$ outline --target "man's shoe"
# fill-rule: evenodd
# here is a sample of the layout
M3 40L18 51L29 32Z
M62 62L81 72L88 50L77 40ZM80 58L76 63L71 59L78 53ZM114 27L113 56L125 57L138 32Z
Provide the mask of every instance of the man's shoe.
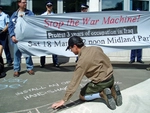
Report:
M129 63L131 64L135 62L136 61L130 61Z
M0 74L0 78L2 78L6 76L6 74L7 73L3 72L1 73Z
M136 61L140 63L145 63L141 60L140 61Z
M19 77L20 75L20 73L18 72L14 72L14 77Z
M7 67L9 67L13 65L11 62L9 63L7 63Z
M150 67L149 67L145 69L148 71L150 71Z
M28 70L30 71L27 71L29 75L34 75L34 71L32 70Z
M59 64L54 64L54 67L59 67Z
M112 86L114 87L111 88L112 95L115 101L117 106L121 106L122 104L122 97L119 86L120 85L116 84Z
M46 65L41 65L40 68L44 68L45 66Z
M111 90L109 88L105 88L101 93L100 95L105 101L108 107L113 110L116 109L116 104L114 99L111 94Z

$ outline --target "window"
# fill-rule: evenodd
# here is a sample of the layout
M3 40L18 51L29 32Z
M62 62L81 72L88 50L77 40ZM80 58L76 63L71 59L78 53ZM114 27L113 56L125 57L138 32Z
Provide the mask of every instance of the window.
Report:
M102 11L106 11L115 10L123 10L123 1L125 0L102 0Z
M17 10L18 6L17 2L16 1L18 0L0 0L0 5L1 5L3 9L3 13L4 12L10 16Z
M132 8L133 6L132 10L137 10L138 9L142 11L149 11L149 1L141 1L133 0L133 1L132 5L133 4Z
M37 15L40 15L46 11L46 4L47 0L32 0L33 6L33 13ZM53 13L57 13L57 0L51 0L51 1L53 4Z
M86 1L88 0L63 0L63 12L67 13L72 12L81 12L81 4L86 4Z

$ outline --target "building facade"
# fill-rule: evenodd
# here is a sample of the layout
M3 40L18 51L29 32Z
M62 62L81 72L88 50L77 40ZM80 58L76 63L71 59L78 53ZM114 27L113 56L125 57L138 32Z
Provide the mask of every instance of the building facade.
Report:
M80 5L83 4L88 4L89 6L89 12L96 11L108 11L123 10L125 11L136 10L138 9L144 11L150 11L150 0L51 0L53 3L53 12L56 13L63 13L76 12L80 12ZM27 0L27 8L31 10L37 15L39 15L46 11L45 5L45 2L48 0ZM0 0L0 5L3 7L4 11L5 12L11 16L13 12L17 10L18 6L16 0ZM107 55L110 57L111 61L129 61L130 59L130 49L128 52L127 50L125 51L117 52L109 54ZM147 53L150 53L150 49L143 49L143 55L142 57L143 61L149 61L150 59L150 54ZM3 57L5 58L5 54Z

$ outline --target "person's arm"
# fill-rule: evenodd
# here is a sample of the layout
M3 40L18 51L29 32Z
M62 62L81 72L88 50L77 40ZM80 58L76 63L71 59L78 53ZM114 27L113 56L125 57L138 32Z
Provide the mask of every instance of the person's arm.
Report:
M11 38L14 36L15 36L14 29L15 29L15 25L16 21L15 14L13 14L10 19L10 21L8 27L9 34Z
M8 24L8 29L10 37L14 43L17 43L18 42L15 36L14 29L15 29L15 25L17 17L15 17L15 13L14 12L10 19L9 26Z
M5 22L5 26L3 30L3 32L6 32L8 30L8 26L10 19L9 21L9 17L10 16L6 15L4 20Z
M58 109L56 108L60 107L66 103L64 102L67 102L71 97L74 93L78 87L85 73L85 68L84 70L81 66L77 66L76 70L75 71L72 79L70 83L67 88L65 95L63 99L59 101L54 103L51 107L54 109Z

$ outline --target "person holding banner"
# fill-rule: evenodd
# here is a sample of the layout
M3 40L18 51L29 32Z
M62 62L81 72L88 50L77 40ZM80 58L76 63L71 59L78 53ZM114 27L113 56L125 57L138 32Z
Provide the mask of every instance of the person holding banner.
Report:
M84 4L82 4L81 7L81 12L87 12L89 7L88 5Z
M5 12L4 14L3 9L0 5L0 41L2 45L3 46L7 61L6 64L7 62L7 66L12 66L12 61L13 63L11 56L10 50L9 50L8 35L8 26L10 19L9 21L9 17Z
M52 10L53 6L52 2L48 1L46 3L46 9L47 9L45 13L41 14L44 15L48 15L53 14ZM56 67L59 67L58 59L57 55L54 55L53 53L52 57L53 61L53 65ZM40 58L41 68L44 68L45 64L45 56L41 56Z
M14 31L16 22L17 24L17 19L18 17L22 17L27 15L30 16L35 14L31 11L27 9L26 8L27 4L27 0L19 0L17 1L18 3L19 9L13 13L10 20L9 27L8 26L9 33L13 43L15 44L13 44L14 46L14 77L19 77L20 73L21 65L20 66L21 62L21 56L22 54L18 48L17 43L18 41L16 36L15 38L15 33ZM33 63L32 58L31 56L27 57L26 58L26 65L28 74L33 75L34 75L33 67Z
M66 91L65 95L63 99L59 101L54 103L51 107L54 109L56 109L61 106L65 104L71 97L78 87L84 75L89 79L90 79L90 82L88 83L82 88L79 96L81 100L88 101L93 100L97 98L101 98L104 99L108 107L113 110L116 109L116 105L119 106L123 105L122 104L122 97L119 86L118 84L114 84L113 68L111 64L110 60L103 51L100 47L92 46L88 47L84 46L84 42L83 42L82 38L81 38L77 36L73 36L69 38L68 42L68 46L66 50L70 49L75 55L78 55L78 62L77 62L73 77L66 90Z
M135 50L131 50L130 60L129 64L130 62L130 64L135 62L135 58L137 57L137 62L141 63L145 63L141 60L142 58L142 49L133 49ZM138 7L136 11L140 11L140 9Z
M142 56L142 49L134 49L136 50L131 50L130 60L129 64L130 62L130 64L135 62L135 58L137 58L137 62L141 63L145 63L141 60Z

